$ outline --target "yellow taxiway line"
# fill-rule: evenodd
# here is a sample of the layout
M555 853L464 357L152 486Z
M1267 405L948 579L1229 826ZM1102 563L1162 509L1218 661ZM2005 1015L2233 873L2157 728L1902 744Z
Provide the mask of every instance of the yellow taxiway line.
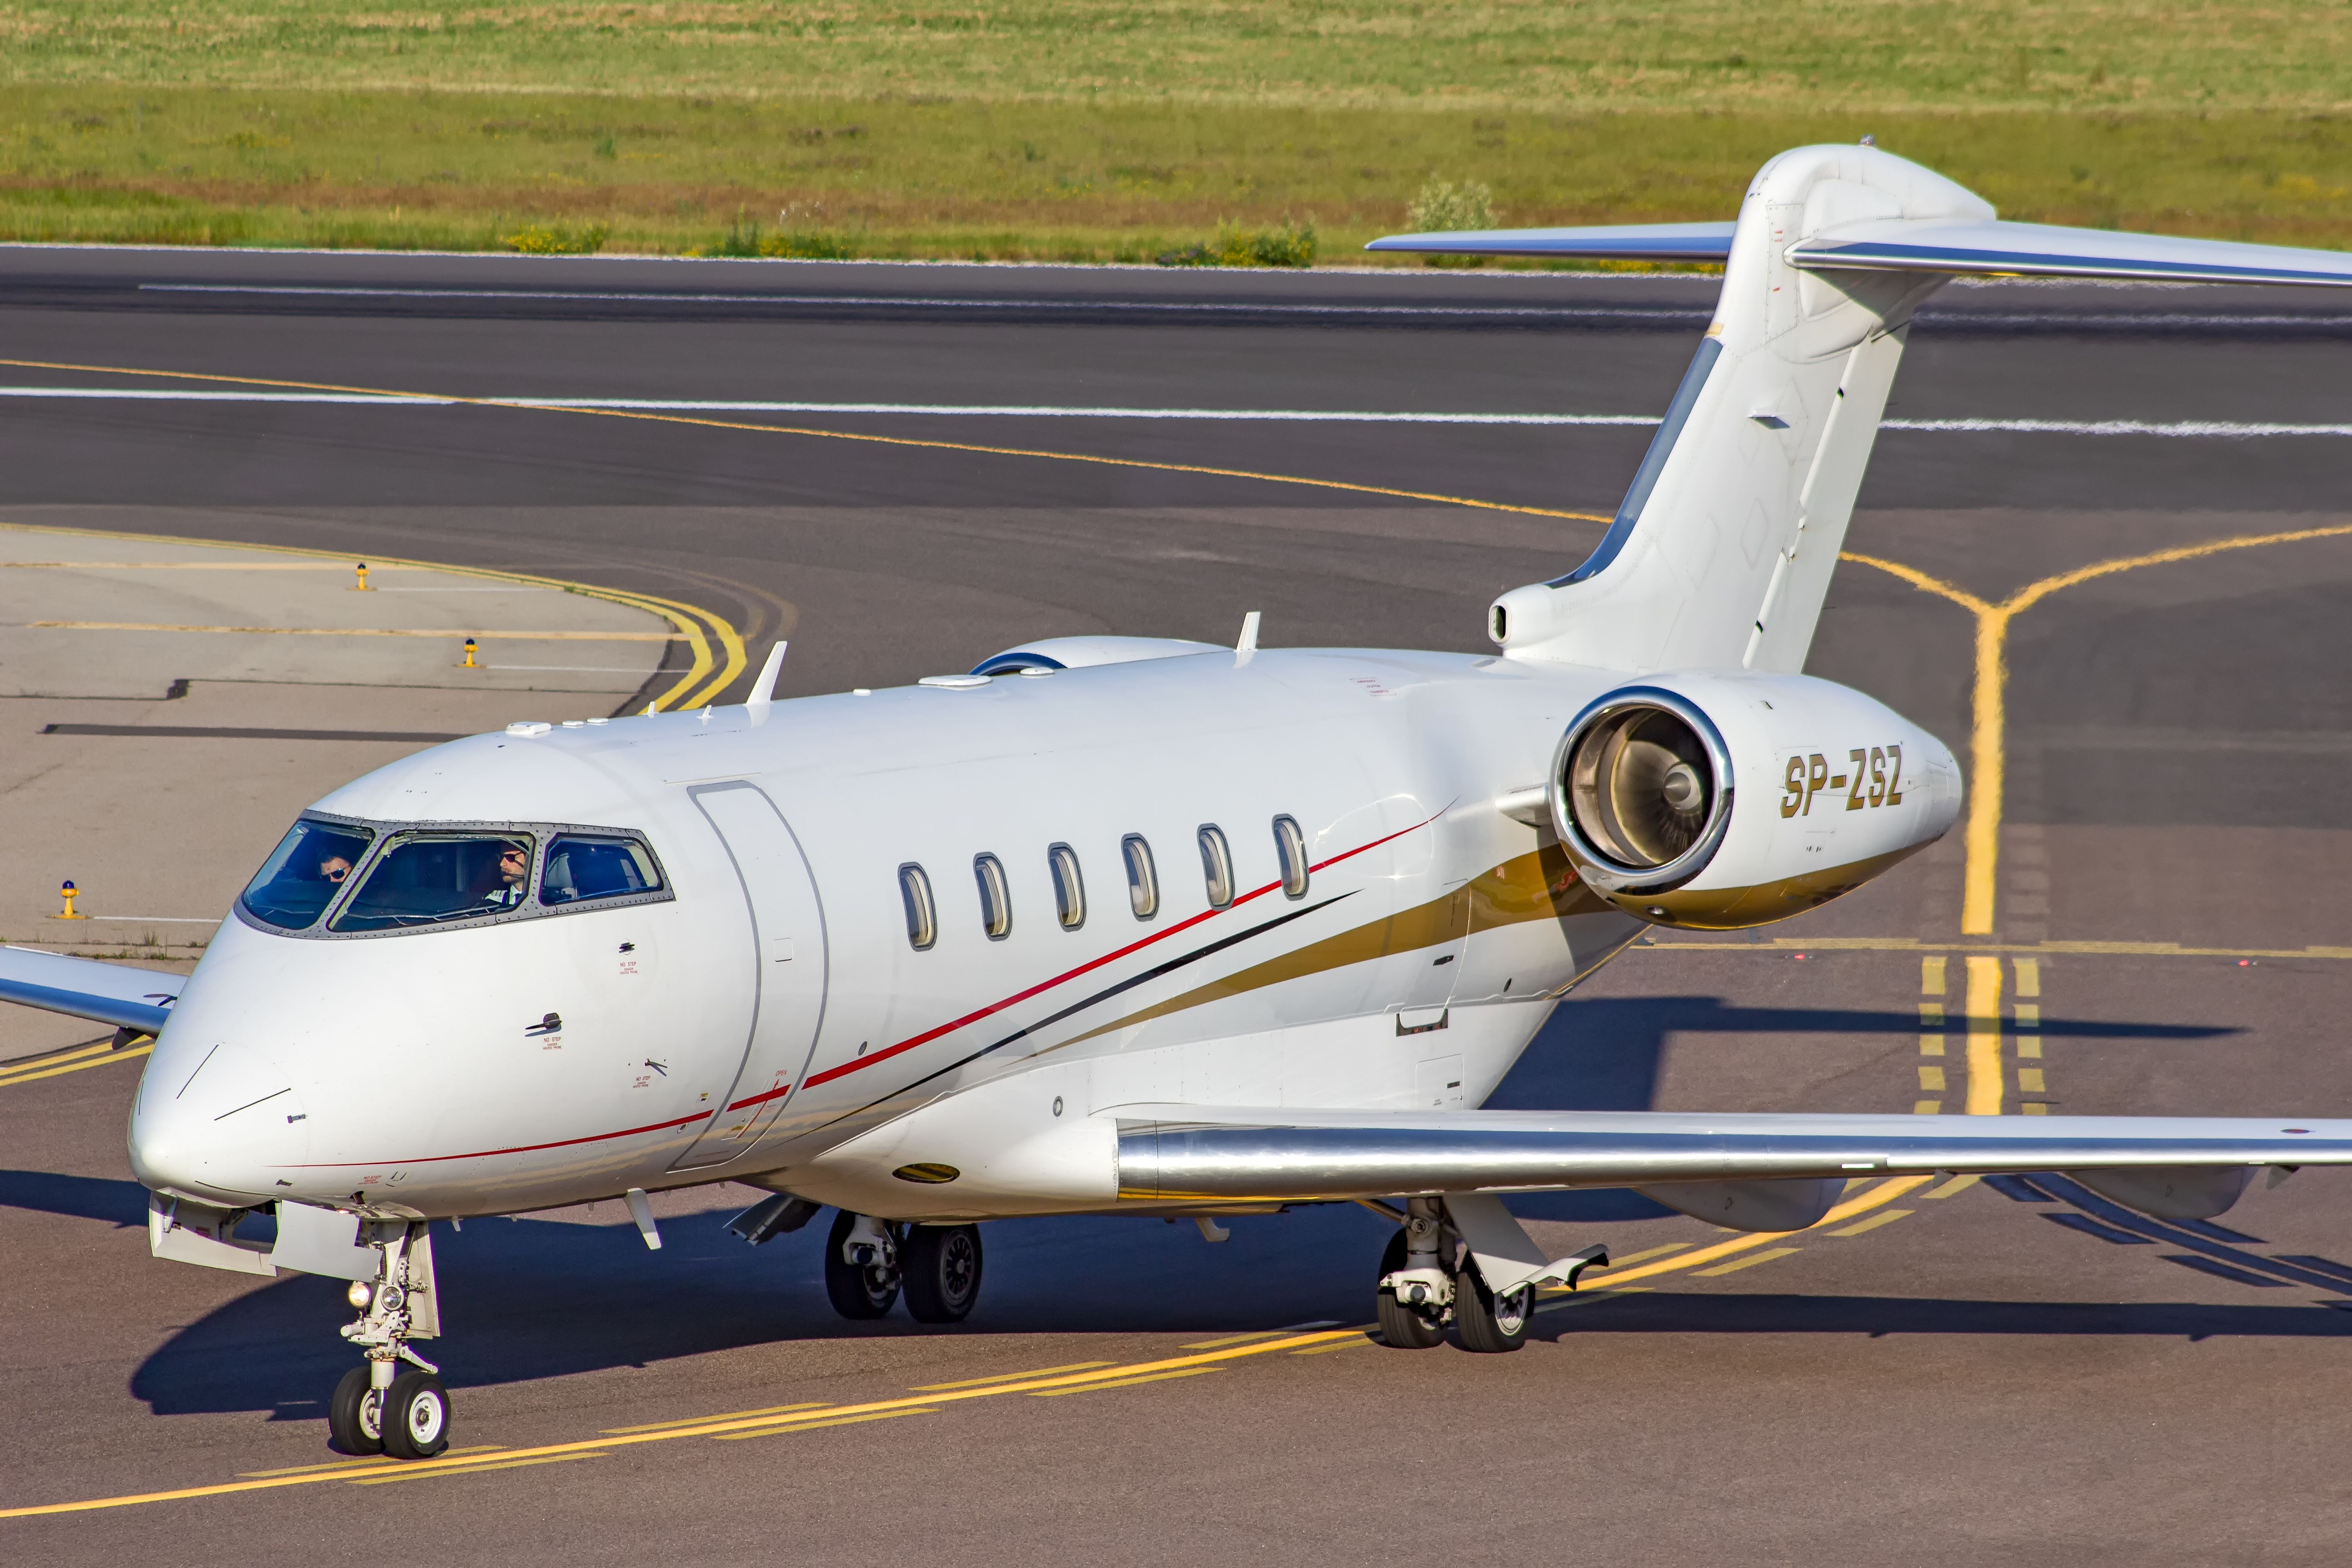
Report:
M2055 593L2105 576L2150 566L2191 561L2231 551L2352 535L2352 525L2330 526L2211 541L2093 563L2031 583L1997 604L1903 563L1848 551L1840 559L1871 566L1966 608L1976 620L1969 815L1964 835L1965 867L1961 934L1990 935L1994 929L2000 829L2004 807L2006 649L2013 618Z
M484 629L468 627L425 628L299 627L253 626L221 626L89 621L45 620L23 624L29 629L165 633L421 638L450 640L469 637L541 641L667 642L677 640L675 632Z
M425 571L579 595L631 607L667 622L688 647L689 669L649 704L649 710L671 712L707 702L746 669L750 662L739 630L721 616L682 601L556 578L486 568L385 557L371 557L372 569ZM0 524L9 531L176 545L192 545L302 557L347 570L347 561L313 549L205 539L71 528L6 521ZM463 637L463 630L431 635ZM159 374L127 370L120 374Z
M1608 523L1610 515L1497 502L1486 500L1299 476L1096 455L752 423L638 410L596 408L515 398L491 398L180 371L0 359L1 366L216 383L416 400L448 405L492 407L587 416L908 447L1047 459L1317 488L1574 521Z
M1213 1352L1050 1376L1013 1374L1008 1380L972 1388L929 1391L910 1397L809 1408L798 1421L763 1412L655 1428L604 1433L591 1440L486 1451L479 1458L457 1458L418 1462L397 1472L403 1479L469 1473L480 1468L505 1468L552 1458L601 1456L617 1447L683 1438L779 1434L809 1426L846 1424L851 1418L929 1412L945 1404L1008 1394L1077 1391L1098 1385L1162 1380L1162 1374L1186 1375L1192 1369L1212 1370L1224 1362L1336 1342L1362 1333L1360 1329L1346 1329L1294 1335ZM0 1510L0 1519L72 1513L331 1482L370 1481L390 1478L380 1468L338 1467L330 1470L249 1477L217 1484Z
M1636 1267L1586 1271L1596 1290L1614 1289L1631 1281L1684 1270L1732 1257L1753 1248L1769 1247L1799 1237L1841 1226L1936 1179L1932 1174L1891 1178L1832 1206L1815 1225L1804 1231L1748 1234Z
M68 1054L89 1058L68 1061L60 1057L37 1058L26 1066L0 1072L0 1089L108 1065L113 1062L147 1056L152 1049L152 1041L147 1044L115 1051L104 1046ZM106 1054L91 1056L91 1051Z

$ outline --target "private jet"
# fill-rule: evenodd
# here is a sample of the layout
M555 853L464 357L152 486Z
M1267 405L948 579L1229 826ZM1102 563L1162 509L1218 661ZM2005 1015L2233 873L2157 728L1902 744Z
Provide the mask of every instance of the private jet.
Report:
M418 1345L443 1331L431 1246L435 1223L619 1198L657 1247L651 1193L735 1181L771 1194L731 1222L755 1245L834 1210L822 1264L829 1300L849 1319L962 1320L982 1283L982 1221L1062 1214L1216 1218L1312 1203L1364 1202L1396 1224L1367 1281L1386 1346L1505 1352L1523 1343L1538 1289L1574 1286L1604 1248L1548 1257L1503 1203L1507 1194L1624 1187L1720 1226L1780 1233L1813 1225L1857 1175L2063 1171L2122 1205L2180 1219L2224 1212L2259 1170L2352 1163L2352 1121L2248 1119L1549 1111L1479 1109L1568 993L1648 930L1725 931L1788 919L1864 885L1948 832L1962 806L1963 773L1943 742L1869 695L1802 672L1915 310L1946 282L1969 275L2352 285L2352 255L2019 224L1937 173L1867 144L1795 148L1754 175L1734 222L1397 236L1373 250L1721 263L1720 300L1605 536L1582 563L1492 602L1486 653L1257 647L1254 617L1234 647L1136 637L1049 637L905 688L774 700L779 645L742 704L566 723L523 722L417 752L332 791L291 825L188 977L20 949L0 950L0 997L153 1037L128 1126L155 1257L265 1277L293 1270L348 1280L355 1364L331 1395L330 1435L342 1452L430 1458L451 1440L450 1395Z

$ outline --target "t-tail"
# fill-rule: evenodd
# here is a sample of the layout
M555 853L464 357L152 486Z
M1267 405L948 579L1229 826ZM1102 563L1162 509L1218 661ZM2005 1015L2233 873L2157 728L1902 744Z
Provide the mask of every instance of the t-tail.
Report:
M1671 669L1801 671L1916 309L1957 275L2014 276L2352 286L2352 254L2000 222L1992 206L1950 179L1870 145L1821 145L1783 152L1753 177L1736 222L1405 235L1373 241L1368 249L1454 254L1724 262L1724 279L1715 316L1607 532L1587 561L1566 575L1505 593L1490 609L1489 633L1509 657L1649 672Z

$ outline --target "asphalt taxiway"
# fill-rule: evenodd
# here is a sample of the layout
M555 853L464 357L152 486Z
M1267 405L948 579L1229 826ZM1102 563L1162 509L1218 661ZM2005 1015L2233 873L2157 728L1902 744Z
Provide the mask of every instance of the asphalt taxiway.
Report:
M2352 1531L2342 1393L2352 1364L2352 1181L2307 1172L2208 1226L2154 1226L2063 1184L1867 1184L1824 1226L1791 1238L1734 1237L1612 1194L1526 1200L1548 1237L1607 1240L1620 1267L1549 1309L1518 1356L1390 1352L1361 1333L1382 1223L1357 1209L1236 1219L1228 1242L1149 1221L992 1225L982 1306L956 1331L843 1324L824 1306L809 1232L751 1251L719 1229L742 1188L669 1196L665 1251L647 1255L615 1205L471 1225L446 1247L460 1462L425 1475L343 1467L324 1447L320 1403L343 1362L331 1281L257 1282L151 1262L120 1142L133 1064L62 1059L79 1031L0 1017L0 1510L108 1504L0 1520L12 1558L245 1560L342 1540L454 1561L760 1561L821 1551L1001 1562L1605 1552L1618 1561L2336 1562ZM954 671L1032 636L1093 630L1224 639L1256 608L1267 644L1474 647L1492 594L1563 570L1596 538L1648 434L1637 420L1664 405L1712 299L1706 279L272 256L0 248L0 522L283 547L518 574L694 606L714 695L741 689L723 643L792 636L787 694ZM2352 311L2306 293L1998 285L1948 290L1916 332L1810 668L1875 693L1967 750L1981 708L1980 628L1999 619L2001 810L1837 905L1762 933L1637 946L1561 1008L1496 1103L1606 1107L2338 1113L2352 1087L2339 1022L2351 992L2352 508L2345 505ZM170 748L229 741L133 737L137 764L20 724L11 752L88 773L162 820L217 809L222 763L175 768ZM53 845L12 833L10 906L54 890Z

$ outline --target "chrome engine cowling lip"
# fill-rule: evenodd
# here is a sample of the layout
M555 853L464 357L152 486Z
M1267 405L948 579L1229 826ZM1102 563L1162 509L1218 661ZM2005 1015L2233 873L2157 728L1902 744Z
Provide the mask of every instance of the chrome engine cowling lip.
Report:
M1694 701L1671 689L1654 686L1631 686L1615 689L1587 705L1567 727L1555 751L1546 789L1554 827L1586 882L1603 894L1636 895L1669 891L1696 878L1713 858L1730 826L1736 783L1729 752L1710 718ZM1633 867L1602 852L1577 824L1570 805L1570 768L1578 745L1592 727L1632 708L1658 709L1686 723L1700 741L1715 779L1708 820L1692 846L1674 859L1654 867Z

